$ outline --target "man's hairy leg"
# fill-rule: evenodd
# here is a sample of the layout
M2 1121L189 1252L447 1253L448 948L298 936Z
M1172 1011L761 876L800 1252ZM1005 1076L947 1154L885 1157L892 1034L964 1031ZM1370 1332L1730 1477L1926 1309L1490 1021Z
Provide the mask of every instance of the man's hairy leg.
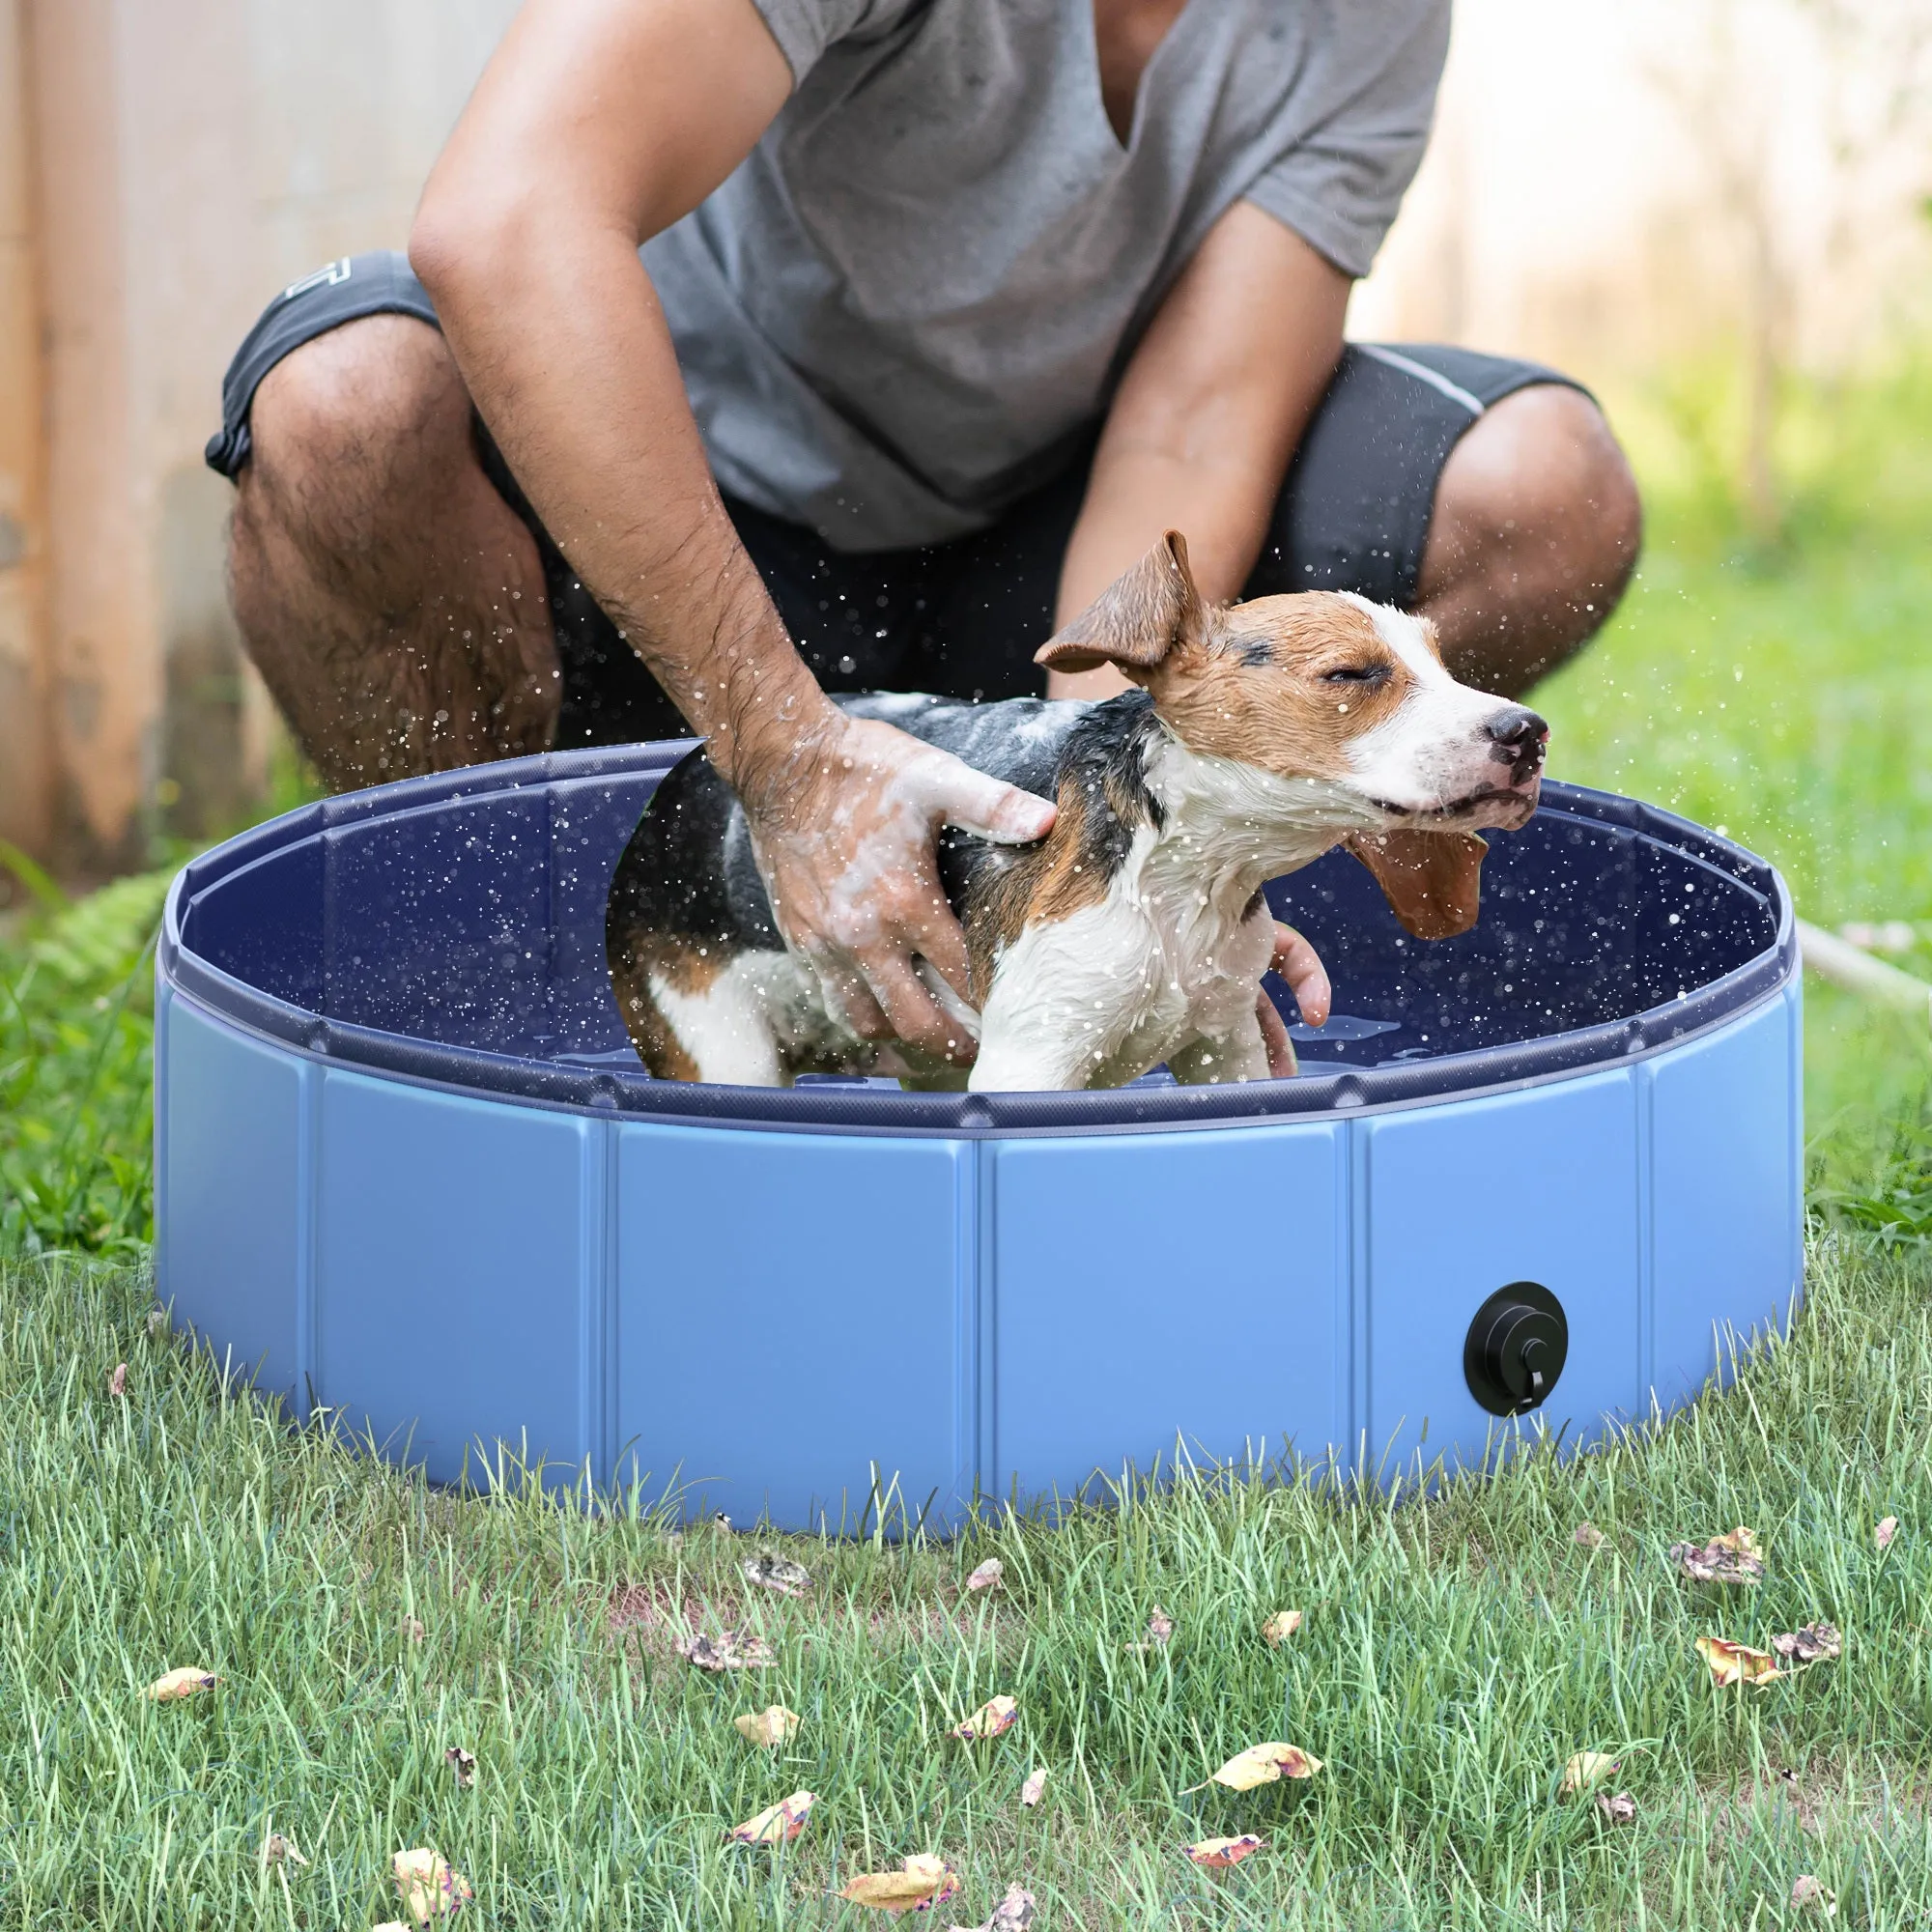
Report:
M561 683L535 540L485 476L472 443L469 398L439 331L412 317L381 315L347 324L294 352L265 377L251 410L253 455L242 473L231 536L230 572L234 608L250 653L305 752L333 789L548 750L555 728Z
M1583 646L1614 610L1634 569L1641 541L1641 505L1630 467L1596 404L1566 385L1541 384L1516 391L1492 406L1457 443L1438 482L1418 588L1418 610L1436 623L1446 664L1457 676L1482 689L1518 696Z

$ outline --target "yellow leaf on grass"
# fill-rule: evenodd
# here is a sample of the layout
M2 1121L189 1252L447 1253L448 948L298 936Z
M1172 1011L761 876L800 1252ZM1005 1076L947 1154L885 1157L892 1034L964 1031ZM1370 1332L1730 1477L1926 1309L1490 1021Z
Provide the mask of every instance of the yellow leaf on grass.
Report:
M1012 1726L1016 1720L1016 1699L1009 1694L994 1697L953 1729L952 1735L969 1742L977 1742L998 1736Z
M1899 1520L1894 1516L1888 1516L1880 1520L1874 1527L1874 1539L1877 1548L1882 1551L1889 1546L1895 1535L1899 1524Z
M795 1839L804 1828L816 1797L809 1791L800 1790L749 1820L730 1829L725 1835L730 1842L776 1845Z
M1684 1577L1693 1581L1751 1585L1763 1579L1765 1568L1753 1531L1743 1527L1714 1538L1702 1546L1685 1541L1669 1547L1668 1557Z
M1783 1675L1772 1654L1720 1638L1701 1636L1696 1639L1695 1648L1710 1668L1715 1683L1719 1689L1744 1682L1755 1686L1765 1684Z
M1009 1886L1001 1903L994 1910L990 1918L978 1928L952 1926L949 1932L1032 1932L1037 1906L1033 1894L1021 1885L1014 1884Z
M1836 1660L1842 1653L1842 1637L1836 1627L1827 1622L1804 1625L1797 1632L1777 1634L1771 1640L1773 1650L1782 1657L1795 1660L1801 1668L1822 1661Z
M1613 1775L1620 1767L1620 1760L1607 1754L1587 1751L1575 1754L1567 1761L1560 1789L1560 1796L1567 1798L1605 1777Z
M1837 1906L1835 1895L1824 1887L1823 1883L1815 1875L1800 1875L1794 1882L1791 1893L1791 1902L1794 1907L1819 1912L1828 1918L1835 1917Z
M738 1716L733 1720L734 1727L749 1743L770 1748L776 1748L791 1741L800 1727L802 1720L799 1715L775 1703L761 1712Z
M1043 1793L1049 1775L1045 1768L1037 1768L1029 1775L1022 1787L1021 1796L1022 1804L1030 1807L1037 1804Z
M1223 1868L1232 1866L1262 1848L1264 1842L1259 1834L1249 1833L1236 1837L1215 1837L1182 1846L1183 1854L1198 1865L1212 1868Z
M1303 1621L1303 1612L1298 1609L1285 1609L1274 1614L1262 1626L1262 1634L1270 1647L1278 1647L1299 1630Z
M1322 1768L1321 1761L1291 1744L1267 1741L1238 1753L1211 1775L1210 1780L1236 1790L1247 1790L1274 1780L1309 1778Z
M397 1852L392 1861L394 1880L406 1912L419 1925L453 1914L473 1897L472 1889L467 1880L450 1866L441 1854L428 1847Z
M812 1586L811 1575L802 1566L788 1559L766 1552L761 1552L741 1564L742 1573L753 1584L784 1596L799 1597L810 1591Z
M862 1874L851 1880L838 1895L845 1900L895 1913L929 1910L956 1894L960 1886L952 1867L934 1854L905 1858L900 1871L895 1873Z
M691 1633L677 1638L674 1646L678 1653L696 1667L714 1674L749 1668L768 1668L776 1662L776 1657L765 1640L752 1633L734 1628L725 1631L716 1639L702 1634Z
M187 1698L212 1688L221 1681L216 1675L198 1666L186 1666L169 1670L145 1689L144 1696L154 1701L168 1701Z

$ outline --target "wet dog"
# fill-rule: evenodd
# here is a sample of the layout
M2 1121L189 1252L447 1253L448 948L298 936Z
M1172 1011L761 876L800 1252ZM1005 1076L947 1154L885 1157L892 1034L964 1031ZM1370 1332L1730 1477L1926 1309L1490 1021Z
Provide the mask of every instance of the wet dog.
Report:
M1254 999L1275 937L1261 887L1342 843L1371 869L1406 928L1425 940L1465 931L1477 919L1484 829L1520 828L1536 809L1548 728L1532 710L1458 683L1444 668L1428 622L1347 593L1310 592L1215 608L1197 594L1180 534L1174 532L1037 654L1038 664L1072 670L1114 663L1140 688L1098 704L1025 699L973 704L918 695L837 699L852 715L883 720L993 776L1057 801L1058 820L1044 840L1013 848L948 829L940 841L940 878L968 936L972 1003L967 1007L927 968L927 983L980 1046L971 1071L860 1039L828 1003L813 969L787 950L775 925L741 808L700 752L664 780L619 863L606 915L609 967L627 1031L657 1078L780 1086L803 1072L893 1072L914 1087L1055 1091L1119 1085L1164 1062L1181 1082L1250 1081L1270 1072Z

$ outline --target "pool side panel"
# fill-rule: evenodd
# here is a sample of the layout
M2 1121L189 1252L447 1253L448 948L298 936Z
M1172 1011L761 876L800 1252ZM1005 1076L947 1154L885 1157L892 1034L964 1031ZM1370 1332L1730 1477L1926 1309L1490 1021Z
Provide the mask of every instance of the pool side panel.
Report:
M959 1500L960 1397L971 1373L958 1359L963 1319L960 1218L969 1193L959 1170L975 1156L962 1142L830 1138L628 1123L617 1128L617 1477L648 1502L673 1491L689 1516L722 1509L738 1521L854 1532L886 1513L889 1528L951 1520Z
M1783 1323L1802 1284L1802 1199L1794 1149L1802 1149L1802 1121L1793 1073L1793 1043L1801 1025L1798 996L1790 991L1723 1029L1640 1065L1636 1074L1651 1090L1653 1185L1656 1220L1656 1316L1652 1389L1665 1409L1695 1394L1712 1376L1728 1374L1734 1347Z
M304 1090L310 1075L304 1063L229 1027L170 991L157 1010L156 1060L166 1067L160 1079L156 1290L178 1323L187 1323L213 1348L215 1360L268 1393L292 1398L298 1392L298 1313Z
M1086 1137L984 1144L997 1203L993 1233L994 1307L989 1372L996 1387L996 1494L1028 1500L1102 1493L1129 1461L1139 1471L1172 1467L1176 1457L1263 1463L1287 1448L1319 1459L1345 1429L1334 1371L1348 1265L1335 1206L1346 1173L1346 1125L1334 1122L1171 1136Z
M1605 1418L1625 1420L1637 1405L1638 1264L1635 1092L1632 1071L1621 1068L1526 1092L1364 1121L1369 1321L1368 1470L1383 1481L1425 1475L1439 1458L1448 1469L1480 1464L1496 1444L1547 1429L1572 1446L1601 1435ZM1545 1407L1521 1426L1491 1415L1475 1402L1463 1378L1463 1342L1470 1321L1490 1293L1520 1279L1541 1283L1563 1302L1571 1331L1567 1365Z
M318 1179L317 1345L320 1393L357 1436L370 1435L385 1453L421 1462L435 1480L493 1484L499 1457L545 1465L546 1482L564 1486L579 1479L586 1429L582 1370L584 1303L597 1261L587 1167L600 1161L602 1123L582 1117L474 1100L329 1068L323 1075Z

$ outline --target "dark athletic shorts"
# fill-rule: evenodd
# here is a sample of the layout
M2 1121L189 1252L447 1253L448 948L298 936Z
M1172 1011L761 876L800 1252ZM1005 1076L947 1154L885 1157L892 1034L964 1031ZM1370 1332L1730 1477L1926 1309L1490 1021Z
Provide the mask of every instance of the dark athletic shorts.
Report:
M986 531L928 547L854 554L832 548L810 528L777 518L726 495L724 503L801 653L828 691L914 690L977 699L1034 694L1044 688L1032 654L1050 634L1062 558L1085 492L1092 446L1063 473L1009 507ZM1438 477L1454 444L1486 408L1524 386L1551 383L1580 387L1546 367L1446 346L1350 344L1303 438L1245 596L1336 587L1406 608L1413 601ZM562 748L684 735L689 728L551 541L478 418L477 450L491 480L534 534L542 559L565 687L556 743ZM399 252L347 256L284 291L262 315L223 380L223 429L206 448L209 465L233 479L250 455L248 412L258 383L286 354L341 324L378 313L402 313L437 325L429 297Z

